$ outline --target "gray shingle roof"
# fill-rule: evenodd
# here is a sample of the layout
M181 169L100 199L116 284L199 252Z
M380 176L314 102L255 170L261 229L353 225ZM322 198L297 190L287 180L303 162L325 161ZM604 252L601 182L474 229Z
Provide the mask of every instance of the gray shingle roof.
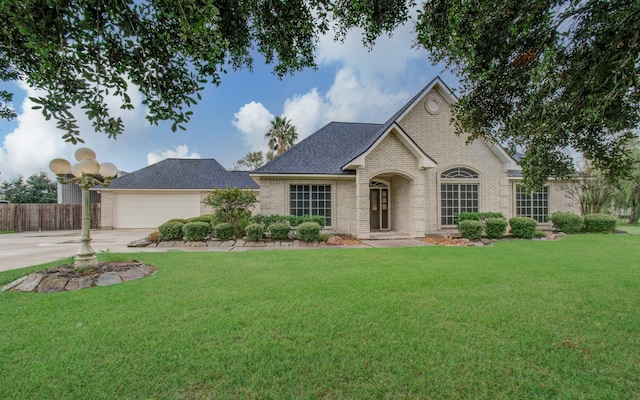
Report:
M210 190L216 188L223 188L232 187L257 189L258 185L249 176L249 172L239 171L228 171L214 159L179 159L169 158L113 180L109 188L114 189L199 189Z
M331 122L310 136L306 138L273 160L253 172L257 174L315 174L354 175L355 171L343 171L342 167L374 143L379 135L381 124L353 123Z
M322 174L353 175L356 171L345 171L341 168L369 149L376 141L382 135L427 91L431 88L436 80L443 84L437 76L383 124L345 123L331 122L272 161L253 172L257 174Z

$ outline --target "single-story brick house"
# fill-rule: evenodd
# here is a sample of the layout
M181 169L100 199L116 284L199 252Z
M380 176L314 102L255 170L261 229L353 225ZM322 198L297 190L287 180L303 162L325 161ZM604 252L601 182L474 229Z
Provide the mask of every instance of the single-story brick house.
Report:
M187 218L210 213L210 208L200 202L215 188L236 187L258 191L258 185L249 176L249 172L228 171L214 159L166 159L113 180L109 187L96 189L101 192L101 225L103 229L118 228L155 228L170 218Z
M414 237L451 232L455 228L454 215L463 211L501 212L506 216L531 216L544 225L554 211L579 211L578 202L570 197L561 182L550 181L539 193L528 194L520 190L521 170L517 163L501 146L478 140L469 145L453 131L451 106L458 100L440 78L436 78L383 124L331 122L267 164L251 173L251 177L260 185L260 211L264 214L326 215L328 232L351 234L361 238L370 238L380 232L392 232Z

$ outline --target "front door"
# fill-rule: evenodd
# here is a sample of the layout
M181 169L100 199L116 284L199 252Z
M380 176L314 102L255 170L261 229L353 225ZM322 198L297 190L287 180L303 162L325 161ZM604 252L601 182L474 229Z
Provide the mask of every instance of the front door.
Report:
M389 229L389 203L388 188L370 188L370 230L382 230Z

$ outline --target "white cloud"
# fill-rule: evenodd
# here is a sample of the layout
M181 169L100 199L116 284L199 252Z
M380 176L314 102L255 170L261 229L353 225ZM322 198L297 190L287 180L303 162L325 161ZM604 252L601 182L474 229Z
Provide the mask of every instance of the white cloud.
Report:
M284 108L284 115L291 120L292 124L297 128L299 141L311 134L321 126L330 121L329 114L330 105L320 94L317 88L314 88L305 94L296 96L285 101Z
M241 107L238 112L234 114L234 119L232 122L243 135L243 140L250 146L252 151L260 150L267 151L267 143L264 138L264 135L274 117L262 104L253 101Z
M41 94L36 90L32 89L23 82L18 82L19 87L27 93L18 113L17 121L18 125L13 131L5 135L0 150L0 180L13 180L19 175L28 176L41 171L49 173L48 163L55 158L65 158L75 163L74 152L78 147L91 147L96 153L99 162L109 161L114 163L121 169L125 170L130 168L131 158L131 152L138 148L135 143L140 137L139 132L143 132L147 125L144 118L146 110L141 104L141 94L132 86L127 94L131 96L135 109L131 111L119 109L119 100L115 98L108 98L107 103L112 111L112 115L122 117L127 130L126 134L117 140L109 139L106 134L96 133L80 108L72 110L78 120L81 136L85 143L75 146L62 140L63 131L58 129L54 121L45 119L40 110L33 110L34 103L29 98Z
M362 45L361 30L351 31L343 42L335 42L331 33L320 39L316 56L321 69L336 69L332 85L323 91L315 87L303 94L297 94L286 99L283 106L283 115L291 119L293 124L298 128L299 140L304 138L331 121L354 122L369 122L382 123L437 74L437 69L430 64L425 50L412 47L415 37L411 22L395 30L392 37L380 37L371 51ZM253 117L259 105L260 115L267 115L272 118L271 114L259 103L252 102L244 106L236 115L236 120L240 120L239 115L249 114L245 108L250 109ZM263 127L250 142L263 142ZM234 121L235 126L248 138L247 129ZM246 120L256 121L257 117Z
M181 158L198 159L202 157L199 154L194 152L190 152L187 145L178 145L175 149L171 149L164 151L157 150L153 152L147 154L147 159L148 165L154 164L167 158Z
M427 52L423 49L412 47L416 36L413 27L414 21L410 21L396 29L391 37L387 36L382 36L377 39L374 47L370 50L362 44L362 29L351 30L343 42L336 42L332 34L324 35L318 44L317 59L321 65L329 65L334 63L345 68L356 70L364 83L368 86L372 85L391 90L397 87L400 82L406 82L407 69L412 62L418 60L424 60L425 67L430 66L427 57ZM429 80L433 77L425 77L418 84L427 83L423 80Z

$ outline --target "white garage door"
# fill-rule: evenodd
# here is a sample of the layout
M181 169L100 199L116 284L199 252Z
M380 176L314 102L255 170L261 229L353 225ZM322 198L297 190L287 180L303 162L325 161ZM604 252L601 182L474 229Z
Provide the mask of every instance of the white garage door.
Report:
M158 193L156 194L117 194L115 200L115 228L155 228L170 219L175 218L188 218L200 215L200 197L199 193L191 193L169 194Z

